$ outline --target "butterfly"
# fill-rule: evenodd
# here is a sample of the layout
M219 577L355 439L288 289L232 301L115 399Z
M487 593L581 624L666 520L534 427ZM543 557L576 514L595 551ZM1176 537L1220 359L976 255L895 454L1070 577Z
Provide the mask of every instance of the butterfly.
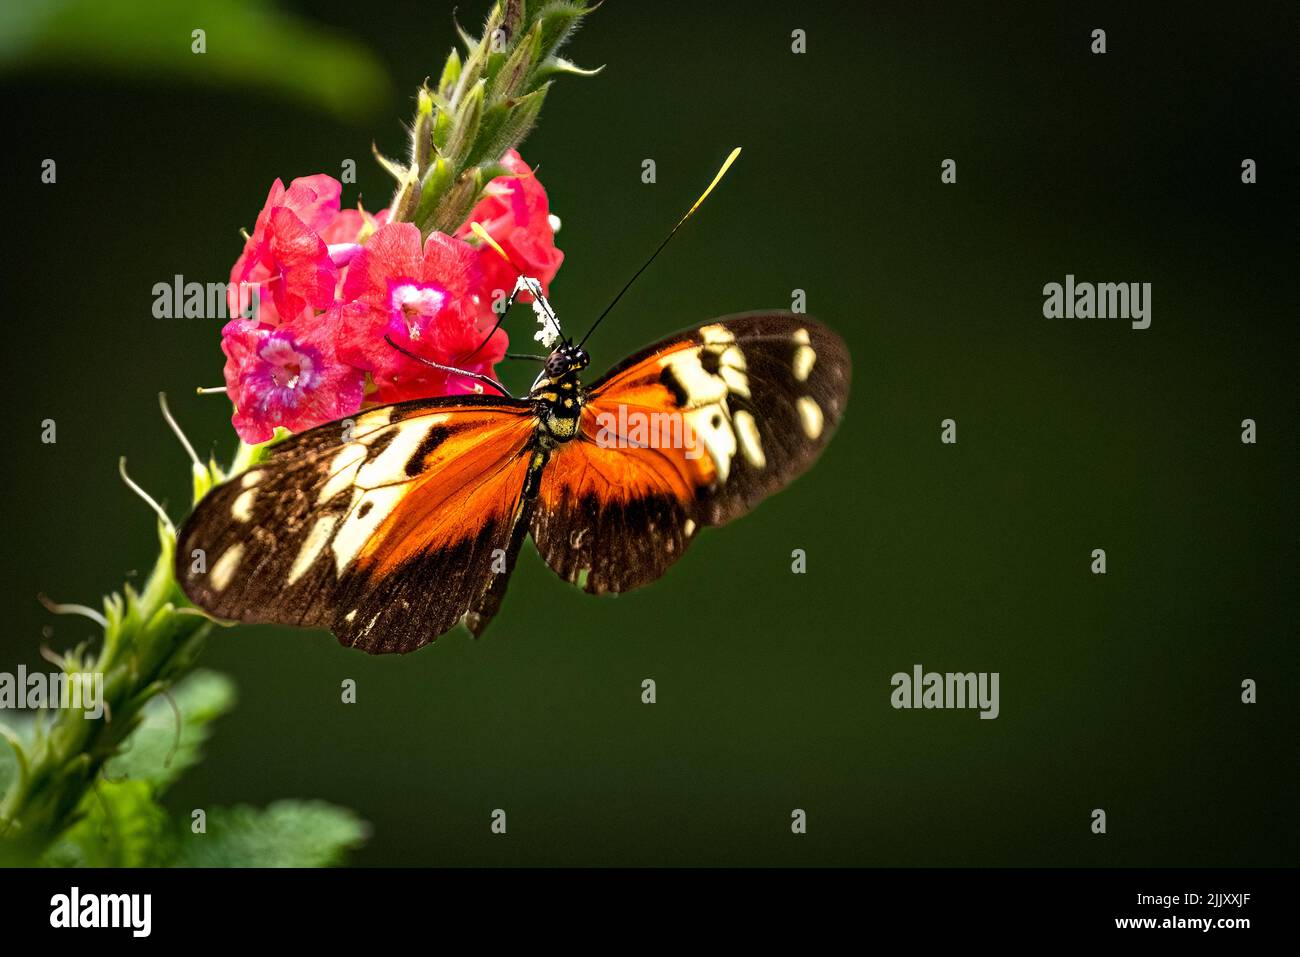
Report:
M596 594L624 592L658 580L705 527L722 525L742 515L809 468L830 440L846 408L851 373L848 349L840 336L803 314L768 312L728 316L678 333L635 353L588 386L580 377L591 361L583 343L560 337L526 396L514 397L498 382L478 375L500 393L419 399L366 410L351 419L318 426L272 447L264 460L206 494L180 532L176 553L177 580L193 602L217 618L327 628L344 644L373 654L413 652L461 623L478 637L497 613L525 538L530 535L542 559L562 578Z

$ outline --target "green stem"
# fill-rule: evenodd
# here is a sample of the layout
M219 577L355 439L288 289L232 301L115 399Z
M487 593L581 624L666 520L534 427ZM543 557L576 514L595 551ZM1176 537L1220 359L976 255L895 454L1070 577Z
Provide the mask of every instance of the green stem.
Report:
M159 523L160 554L141 592L128 586L105 600L106 625L100 651L92 660L83 660L80 649L71 652L62 660L63 673L102 675L103 715L92 719L82 707L42 711L49 726L38 725L34 741L25 744L5 734L18 756L20 773L0 802L0 864L36 865L49 847L78 819L84 802L105 765L120 750L140 722L145 705L193 669L213 622L190 604L177 583L174 572L175 539L170 529ZM230 471L224 474L215 464L194 467L195 501L214 485L254 464L268 445L250 446L241 443Z
M172 569L173 541L163 532L163 548L142 594L134 595L128 587L125 600L115 595L106 601L109 623L101 652L93 662L79 663L71 655L64 668L65 673L102 673L104 714L90 719L82 708L58 709L47 729L39 735L25 756L26 771L13 784L0 807L0 859L5 863L33 864L76 818L78 809L105 763L116 754L139 722L144 705L194 666L212 622L187 610L188 604L176 583Z

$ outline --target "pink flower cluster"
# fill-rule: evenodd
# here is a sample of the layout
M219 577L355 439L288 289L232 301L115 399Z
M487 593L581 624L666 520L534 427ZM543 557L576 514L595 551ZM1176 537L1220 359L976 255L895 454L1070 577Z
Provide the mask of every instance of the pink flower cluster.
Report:
M541 281L545 294L564 257L555 245L546 192L513 149L501 161L512 173L493 180L463 226L452 236L434 231L422 245L415 224L387 222L387 214L340 208L341 183L324 174L294 180L287 188L277 179L231 273L230 304L233 315L240 309L240 284L258 291L256 316L231 320L223 329L224 374L237 433L248 444L269 440L278 425L296 432L355 413L365 404L482 391L471 379L435 371L387 344L386 336L410 352L441 364L489 375L506 350L507 337L501 329L470 359L497 319L492 304L515 288L515 271L493 249L473 238L469 223L479 222L525 274Z

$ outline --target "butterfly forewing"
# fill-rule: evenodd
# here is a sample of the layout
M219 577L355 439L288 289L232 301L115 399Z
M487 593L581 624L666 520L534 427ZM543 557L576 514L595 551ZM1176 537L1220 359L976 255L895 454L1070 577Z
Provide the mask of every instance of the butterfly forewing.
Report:
M330 423L276 445L268 459L209 493L184 528L177 546L177 576L192 601L222 619L327 627L344 643L372 652L409 651L430 642L488 599L497 576L508 575L518 544L515 527L527 518L522 494L532 462L530 447L536 420L528 402L484 397L460 397L403 403L362 413L350 422Z
M806 471L827 444L845 409L851 374L848 352L840 337L808 317L785 313L757 313L724 318L666 339L628 358L589 389L579 438L555 451L542 476L539 506L532 516L532 534L544 559L560 576L596 593L625 591L656 580L680 556L701 526L726 524Z

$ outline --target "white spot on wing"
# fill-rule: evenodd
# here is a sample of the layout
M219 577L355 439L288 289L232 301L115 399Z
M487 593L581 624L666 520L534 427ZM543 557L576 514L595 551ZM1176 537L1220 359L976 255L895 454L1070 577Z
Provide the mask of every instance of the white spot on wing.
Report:
M704 370L697 352L693 350L686 350L666 356L660 360L660 365L671 367L673 377L686 395L686 408L694 408L717 403L724 400L729 390L725 380Z
M258 490L254 486L241 493L234 501L231 508L231 516L238 522L248 522L252 517L254 500Z
M211 586L218 591L224 591L229 585L242 558L244 550L244 543L236 543L224 552L212 567L209 578Z
M262 470L253 470L245 473L240 480L241 488L249 488L259 483L263 477L264 474Z
M740 410L735 413L733 420L741 451L747 461L756 468L763 469L766 463L760 436L756 422L748 411Z
M798 398L797 405L804 433L811 439L817 439L822 433L824 422L822 410L815 400L807 396Z
M336 515L323 515L317 519L301 548L289 573L286 584L291 586L309 569L323 551L340 517Z
M367 492L357 491L350 512L330 545L335 557L337 572L341 575L344 569L354 560L381 523L390 513L403 496L405 489L403 485L393 485L374 489ZM363 508L366 502L371 504L368 510Z
M693 433L704 443L707 452L713 462L720 481L725 482L728 478L731 461L737 450L736 436L731 426L725 404L708 405L685 413L684 417Z
M730 344L735 342L735 335L723 324L710 324L700 327L699 332L701 340L706 344Z
M806 381L811 373L816 360L816 353L810 344L810 338L806 329L800 328L793 337L797 345L792 364L792 370L796 379L801 382Z
M389 444L378 456L362 465L356 475L356 483L366 489L406 479L405 466L433 427L451 418L447 413L426 417L406 420L397 426L397 434Z
M739 367L728 362L728 353L735 353L739 356L743 364L743 358L738 349L733 347L721 357L720 374L729 391L748 399L751 395L749 387L747 374L743 371L743 365Z
M367 447L358 443L350 443L342 448L331 461L328 467L330 477L322 488L317 500L317 504L323 504L344 490L352 486L357 476L357 472L367 455Z

